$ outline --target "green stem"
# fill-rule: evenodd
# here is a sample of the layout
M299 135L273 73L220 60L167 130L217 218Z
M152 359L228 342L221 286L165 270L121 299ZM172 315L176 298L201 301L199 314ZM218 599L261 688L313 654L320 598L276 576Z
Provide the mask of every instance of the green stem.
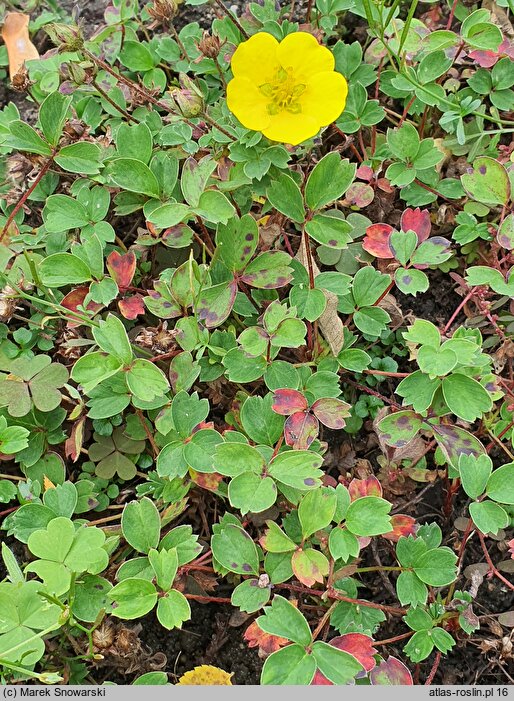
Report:
M41 631L35 634L29 638L24 640L13 647L7 650L3 650L3 655L10 655L20 649L24 647L29 643L36 640L42 638L49 633L54 631L60 628L61 626L58 622ZM1 664L4 664L3 659Z

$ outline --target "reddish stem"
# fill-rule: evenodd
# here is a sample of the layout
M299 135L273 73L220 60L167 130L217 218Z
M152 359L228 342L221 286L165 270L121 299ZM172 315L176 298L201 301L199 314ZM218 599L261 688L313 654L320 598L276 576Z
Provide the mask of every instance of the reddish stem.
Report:
M450 13L447 23L446 30L450 30L453 20L456 9L458 2L458 0L453 0L453 2Z
M442 655L440 651L438 651L432 667L430 673L425 682L425 685L431 685L439 666L441 659Z
M199 601L207 603L209 602L222 603L231 604L231 598L226 598L206 596L189 594L184 594L185 598L191 600Z
M510 589L514 591L514 585L510 582L501 574L493 563L487 548L483 534L479 531L477 531L481 544L484 555L493 575L497 577L501 581Z
M331 588L327 589L325 592L318 590L296 585L282 583L275 586L278 588L284 588L296 592L319 597L324 594L329 598L333 599L380 610L390 613L394 615L399 615L403 616L407 613L407 609L399 608L391 606L378 604L365 600L348 597L343 595Z
M0 243L8 232L9 228L17 214L23 206L26 201L35 189L52 164L54 159L55 151L54 151L44 164L31 186L25 192L18 201L9 215L1 233L0 234Z
M471 299L474 293L474 290L470 290L469 292L460 303L456 309L443 329L442 334L445 335L455 319L468 301Z

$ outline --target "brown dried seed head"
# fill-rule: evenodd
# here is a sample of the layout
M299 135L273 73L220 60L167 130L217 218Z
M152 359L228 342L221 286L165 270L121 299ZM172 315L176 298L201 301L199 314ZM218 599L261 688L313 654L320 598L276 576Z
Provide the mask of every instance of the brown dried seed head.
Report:
M198 44L198 48L203 55L208 58L215 59L217 58L220 52L221 47L221 43L218 37L211 35L206 31L205 31L201 40Z

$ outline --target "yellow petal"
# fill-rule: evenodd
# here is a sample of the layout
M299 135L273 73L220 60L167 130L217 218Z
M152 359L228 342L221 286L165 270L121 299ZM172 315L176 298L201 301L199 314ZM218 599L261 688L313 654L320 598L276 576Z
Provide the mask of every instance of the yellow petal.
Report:
M295 114L285 111L271 117L271 122L267 128L262 129L264 135L273 141L296 145L316 135L320 127L320 122L312 116L302 113Z
M227 104L229 109L246 128L259 131L263 131L270 123L271 118L267 110L267 106L268 100L259 90L251 80L245 77L236 77L230 81L227 87Z
M304 32L295 32L285 37L280 44L277 51L278 59L283 68L292 68L294 73L295 81L300 83L317 73L328 71L333 71L335 65L335 61L333 56L329 49L320 45L312 34Z
M245 77L258 86L268 82L273 78L280 66L277 56L278 42L271 34L264 32L259 32L246 41L241 43L236 50L231 61L231 66L234 77Z
M325 126L336 120L344 110L348 89L347 80L340 74L333 71L330 72L320 73L312 77L307 83L307 87L304 93L299 98L303 114L311 116L318 120L318 125Z

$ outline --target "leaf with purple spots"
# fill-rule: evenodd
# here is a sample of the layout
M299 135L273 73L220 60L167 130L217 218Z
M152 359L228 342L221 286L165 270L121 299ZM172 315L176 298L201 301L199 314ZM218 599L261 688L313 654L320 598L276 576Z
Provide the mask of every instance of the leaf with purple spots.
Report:
M284 425L284 435L286 444L296 450L306 450L318 435L319 429L319 424L317 419L312 414L305 412L296 412L288 417Z
M268 251L261 254L249 263L240 279L250 286L262 289L275 289L283 287L291 281L292 277L292 270L289 266L291 259L289 255L282 251Z
M181 223L168 228L162 232L161 237L162 243L169 248L184 248L190 246L194 233L194 231L186 223Z
M507 215L499 227L497 233L496 238L500 246L508 250L514 250L514 214L510 213L512 214Z
M351 230L352 232L352 225L340 217L329 213L317 214L305 225L305 229L312 239L328 248L340 250L346 248L348 244L352 241Z
M426 292L429 287L429 280L427 276L423 271L415 269L398 268L395 272L395 283L399 290L405 294L409 294L415 296L420 292Z
M203 323L208 328L213 328L219 326L228 318L233 307L237 292L237 283L234 281L219 284L205 289L200 292L196 310L199 321Z
M346 193L345 199L348 204L359 208L363 208L372 203L375 195L374 188L365 183L358 182L354 182L348 189Z
M268 472L277 482L304 491L315 489L321 485L321 477L324 473L319 469L323 462L323 458L319 455L311 451L297 450L280 453L276 456L270 464Z
M213 535L211 539L211 547L215 560L228 570L237 574L250 574L259 575L259 557L257 549L252 539L245 530L232 524L228 524L221 530Z
M307 401L302 393L293 389L276 389L273 394L272 410L278 414L288 416L294 413L307 410L308 406Z
M422 419L414 412L406 410L390 414L381 420L378 425L382 440L388 445L395 448L403 448L418 433L422 425Z
M462 428L454 425L438 424L431 427L435 438L444 455L452 467L458 470L459 458L461 454L479 456L485 453L485 448L479 440L469 432Z
M395 657L389 656L387 660L382 660L370 673L370 680L372 685L413 685L412 675L404 663Z
M181 316L181 309L178 303L174 300L166 283L163 280L154 282L154 290L150 290L147 296L143 298L145 307L153 314L159 318L166 319L175 318Z
M510 198L511 191L509 177L505 168L500 162L493 158L487 157L479 157L473 162L473 166L468 173L461 175L461 182L466 192L473 200L488 205L507 205Z
M316 583L322 584L329 571L329 563L326 557L322 553L310 548L305 550L299 549L293 553L291 561L293 572L297 579L306 586L311 587Z
M412 265L438 265L446 261L452 256L451 245L450 241L442 237L433 237L421 243L411 258Z
M314 402L311 408L312 412L321 423L325 426L332 429L342 429L345 425L345 420L350 414L351 405L337 398L321 398Z
M244 270L254 254L259 240L258 228L256 223L252 216L248 214L239 219L236 217L232 218L225 224L219 224L217 231L216 238L217 250L222 261L231 272L236 273Z

